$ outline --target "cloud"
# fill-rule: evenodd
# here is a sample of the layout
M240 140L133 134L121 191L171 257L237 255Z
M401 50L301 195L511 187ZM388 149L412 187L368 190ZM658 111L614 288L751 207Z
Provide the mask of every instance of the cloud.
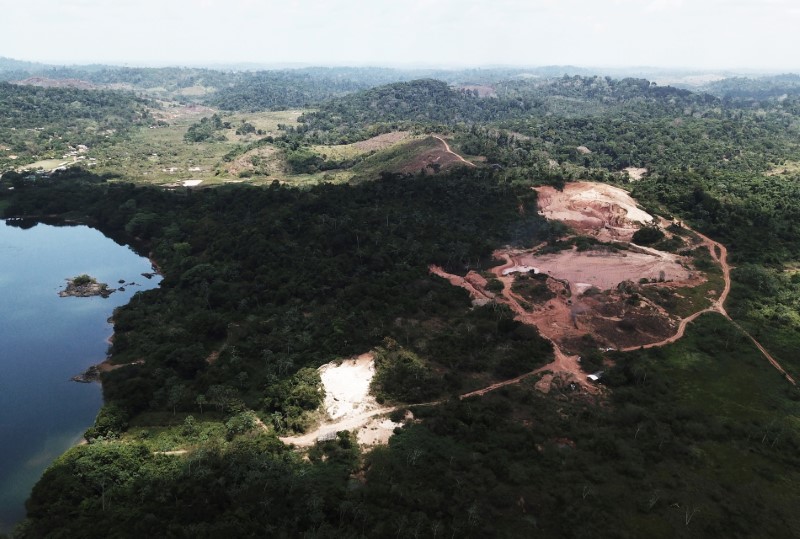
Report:
M684 4L684 0L653 0L647 7L647 11L652 12L659 12L680 10Z
M795 29L800 10L795 0L539 0L250 0L30 0L24 3L0 0L0 5L8 4L0 21L0 54L25 59L56 62L158 63L249 62L366 63L485 64L670 65L725 64L798 66L793 51L800 49L800 34ZM30 21L36 21L36 39L30 39Z

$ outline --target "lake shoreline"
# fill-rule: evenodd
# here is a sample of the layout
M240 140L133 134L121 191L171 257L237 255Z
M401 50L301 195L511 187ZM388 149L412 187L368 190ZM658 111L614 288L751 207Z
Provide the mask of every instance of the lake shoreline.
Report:
M154 270L146 245L109 237L91 224L44 219L37 216L30 220L3 219L0 223L0 276L0 312L4 325L4 352L0 358L4 371L2 395L12 405L0 410L0 416L5 442L0 449L0 491L3 495L0 505L0 533L10 533L14 525L26 518L25 502L35 484L50 463L65 451L82 443L82 435L94 422L103 404L101 384L86 383L80 386L69 380L94 363L95 376L123 367L111 364L108 339L114 336L114 309L129 303L133 292L157 288L162 278L151 275ZM104 299L63 299L57 294L66 287L66 278L85 274L117 291ZM95 382L87 376L82 382Z

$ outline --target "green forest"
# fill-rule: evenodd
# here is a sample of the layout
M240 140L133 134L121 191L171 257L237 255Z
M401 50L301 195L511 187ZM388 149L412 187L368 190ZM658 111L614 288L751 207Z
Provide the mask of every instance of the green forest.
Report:
M46 145L92 144L125 147L139 131L157 136L151 124L173 105L143 90L147 84L169 89L178 105L189 98L178 89L207 83L214 91L192 99L208 109L187 125L175 144L202 151L225 144L234 128L240 137L223 160L282 158L305 183L265 176L264 182L169 188L76 166L44 175L29 176L0 154L0 211L18 227L43 219L86 223L154 260L164 277L159 288L139 293L115 312L110 361L125 366L102 375L104 404L85 440L52 463L34 488L13 538L62 537L615 537L791 537L800 535L800 394L763 357L739 327L756 337L795 379L800 375L799 254L800 105L792 77L719 81L705 91L661 86L644 79L568 74L522 78L504 70L437 74L368 69L324 69L231 74L209 70L98 70L64 74L99 84L125 76L137 91L48 89L0 83L0 142L13 146ZM548 395L535 390L535 376L478 397L458 396L532 371L553 361L552 343L498 302L474 306L466 292L429 273L432 263L461 276L493 267L492 252L500 246L560 246L569 229L538 214L535 186L562 186L580 179L622 186L650 213L683 221L729 248L734 288L725 306L736 324L712 312L699 317L674 345L628 352L594 351L585 368L607 361L603 397L556 385ZM299 451L279 439L314 428L324 396L317 367L372 350L376 357L372 392L398 426L387 445L366 450L348 430ZM330 150L399 131L418 139L440 134L472 164L402 172L389 169L390 158L423 144L377 149L351 156ZM296 122L269 133L233 114L303 108ZM359 181L334 182L313 174L354 169ZM644 245L663 240L643 228L637 239ZM635 182L626 167L647 169ZM491 86L493 95L481 95L477 87ZM89 132L104 138L79 142Z

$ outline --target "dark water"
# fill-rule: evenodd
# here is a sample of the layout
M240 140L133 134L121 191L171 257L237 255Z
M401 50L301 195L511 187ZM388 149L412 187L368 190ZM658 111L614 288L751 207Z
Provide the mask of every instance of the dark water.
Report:
M102 403L99 384L82 384L70 381L70 377L105 359L112 327L107 321L114 308L127 303L135 292L157 287L160 277L147 280L141 273L152 271L150 261L86 226L57 227L40 224L27 230L7 225L0 219L0 533L6 532L24 516L24 503L33 485L47 466L64 451L79 441L84 430L91 425ZM85 272L114 288L122 278L126 281L124 292L115 292L108 298L60 298L56 293L65 286L65 279ZM141 286L129 286L130 281Z

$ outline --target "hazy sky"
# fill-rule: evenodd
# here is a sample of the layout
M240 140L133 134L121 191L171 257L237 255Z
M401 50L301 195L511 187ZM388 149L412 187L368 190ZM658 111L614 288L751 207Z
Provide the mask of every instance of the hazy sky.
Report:
M381 65L420 64L438 66L483 65L517 65L644 66L794 70L800 67L800 2L794 0L281 0L0 0L0 56L55 63L202 64L242 62L273 63L293 62L344 65Z

